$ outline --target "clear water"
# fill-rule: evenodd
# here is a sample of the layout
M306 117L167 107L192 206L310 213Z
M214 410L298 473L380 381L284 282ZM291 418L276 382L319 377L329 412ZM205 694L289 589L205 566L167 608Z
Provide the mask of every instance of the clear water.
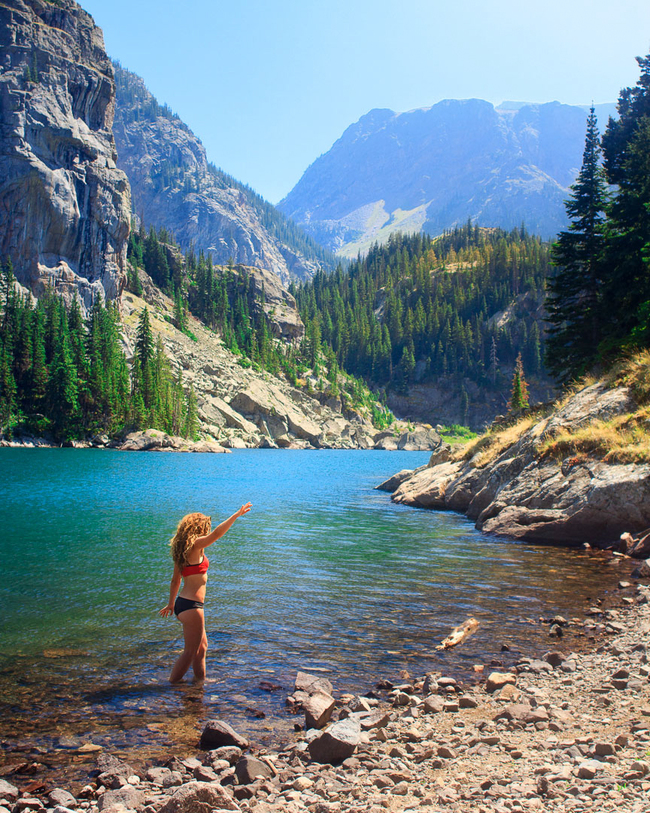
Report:
M50 766L66 760L61 734L118 751L154 754L170 744L193 745L205 719L223 717L261 742L288 736L294 722L283 706L297 670L321 670L341 690L368 690L379 677L395 678L403 668L419 675L430 669L466 672L472 663L500 657L503 642L514 652L547 645L546 630L537 623L539 616L581 614L590 598L615 585L619 570L583 553L493 539L476 531L471 522L456 514L413 510L395 505L373 487L400 468L413 468L427 461L427 453L244 450L225 455L125 453L96 450L0 449L0 599L0 736L9 742L4 761L15 761L15 750L47 752ZM206 616L209 679L204 689L167 687L166 678L181 640L179 622L161 619L156 612L166 603L172 567L167 544L181 515L198 509L221 521L249 499L254 506L211 551ZM437 654L435 647L450 629L472 614L480 621L479 631L459 649ZM280 688L269 692L259 687L262 680Z

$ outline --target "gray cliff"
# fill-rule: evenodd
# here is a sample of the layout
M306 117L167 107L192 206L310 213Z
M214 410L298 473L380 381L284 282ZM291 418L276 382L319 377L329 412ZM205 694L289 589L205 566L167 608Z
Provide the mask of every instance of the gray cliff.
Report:
M130 193L126 175L117 168L112 128L115 100L113 68L104 48L103 35L90 16L74 0L3 0L0 10L0 258L11 258L18 281L38 297L49 286L69 301L78 293L83 307L88 309L96 295L116 300L124 285L130 214Z
M306 280L322 265L330 265L333 259L276 209L247 187L209 163L202 143L182 121L165 106L158 103L139 77L116 64L117 107L114 131L118 149L118 164L128 175L132 190L134 211L149 226L164 227L170 230L184 251L192 247L210 254L216 264L225 264L231 259L238 264L257 267L276 274L286 285L292 280Z
M306 228L309 233L331 249L353 257L376 240L382 243L392 231L424 231L436 235L469 219L481 226L511 228L525 223L529 231L548 239L567 225L563 202L581 164L586 126L586 110L558 103L498 107L477 99L463 100L446 100L428 108L397 114L390 110L373 110L347 129L331 149L312 164L278 208Z

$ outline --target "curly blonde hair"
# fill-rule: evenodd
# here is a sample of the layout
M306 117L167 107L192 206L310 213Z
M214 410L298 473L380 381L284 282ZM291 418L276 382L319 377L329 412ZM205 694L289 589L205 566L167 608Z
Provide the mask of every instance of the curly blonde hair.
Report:
M176 565L181 569L188 564L187 558L197 538L206 534L210 531L211 525L211 518L199 512L189 514L183 517L179 523L174 537L170 541L171 555Z

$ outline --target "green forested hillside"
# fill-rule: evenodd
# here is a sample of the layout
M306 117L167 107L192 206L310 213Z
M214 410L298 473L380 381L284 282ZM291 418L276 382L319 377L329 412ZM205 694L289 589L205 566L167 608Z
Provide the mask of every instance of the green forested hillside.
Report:
M121 345L118 306L106 305L98 297L85 321L77 299L68 309L60 297L48 292L36 302L17 292L10 261L3 264L0 281L0 431L10 437L15 430L50 435L60 441L85 437L94 433L118 433L125 429L158 428L173 434L194 437L197 429L195 395L184 387L180 372L174 372L161 344L154 344L146 309L141 313L134 356L129 366Z
M330 275L322 273L295 291L307 333L314 341L320 338L333 350L339 365L375 385L405 390L411 383L443 378L462 388L464 382L473 382L485 388L502 389L509 384L517 355L521 353L526 374L533 377L542 373L540 317L545 282L549 266L548 246L520 229L509 231L480 229L469 224L435 239L423 234L392 236L386 245L373 247L365 258L356 261L347 272L340 269Z

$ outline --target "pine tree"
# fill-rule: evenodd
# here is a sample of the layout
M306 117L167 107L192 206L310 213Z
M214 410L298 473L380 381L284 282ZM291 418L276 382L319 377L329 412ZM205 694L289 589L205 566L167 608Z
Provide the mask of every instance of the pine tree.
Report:
M587 130L581 171L571 189L571 197L564 203L571 222L568 230L561 232L552 250L552 260L558 271L548 279L547 318L550 324L546 358L547 367L563 382L577 378L594 365L598 357L598 346L601 339L603 288L603 260L605 211L607 204L607 188L603 170L600 165L601 151L596 117L593 106L587 121Z
M509 412L516 413L529 408L528 389L524 376L523 364L521 354L519 352L516 361L512 384L511 397L509 404Z
M601 344L601 352L606 358L613 357L628 349L650 346L650 55L636 59L642 72L636 86L623 89L619 95L617 120L610 119L602 142L607 179L618 188L609 212L605 257L608 273L605 289L606 305L602 313L604 338Z

